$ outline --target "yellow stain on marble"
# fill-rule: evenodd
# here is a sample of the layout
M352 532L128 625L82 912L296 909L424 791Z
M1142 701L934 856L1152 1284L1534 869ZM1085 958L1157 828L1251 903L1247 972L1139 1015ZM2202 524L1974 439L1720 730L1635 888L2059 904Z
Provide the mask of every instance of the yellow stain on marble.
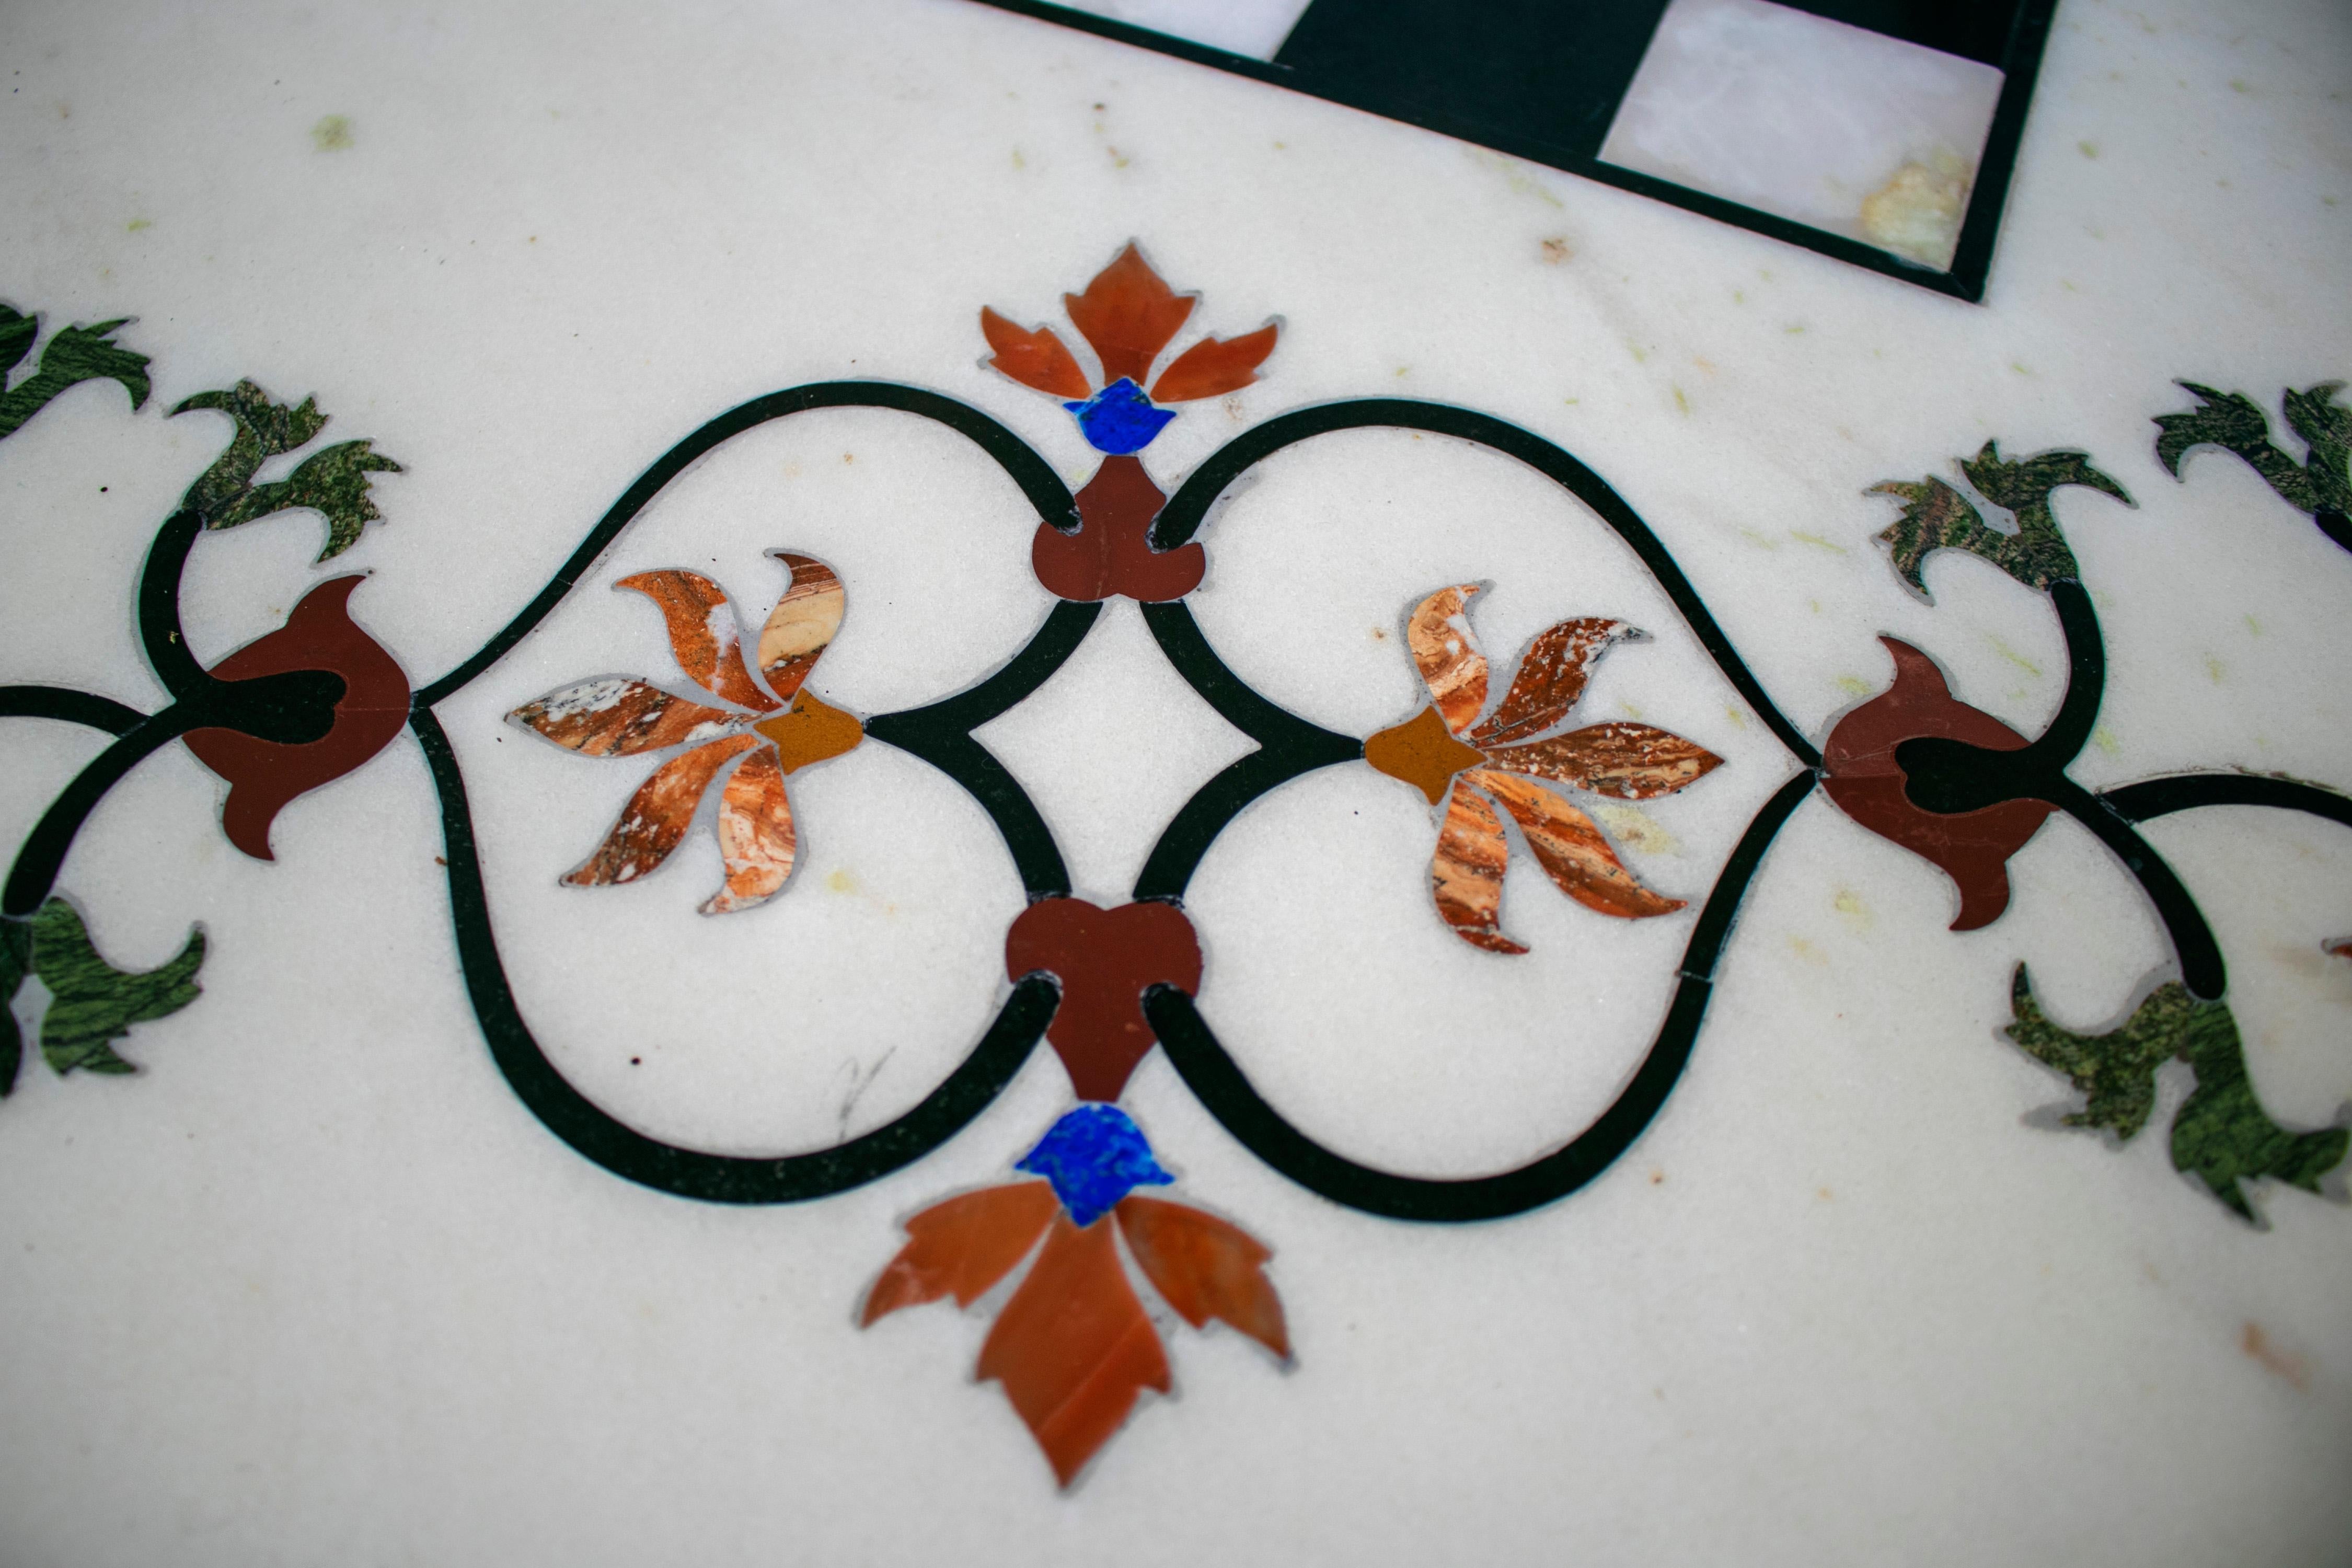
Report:
M1595 801L1590 807L1591 813L1621 845L1645 854L1661 855L1679 854L1682 847L1679 838L1648 813L1636 806Z
M1834 909L1852 929L1858 932L1865 932L1874 925L1874 914L1855 889L1841 887L1832 900Z
M311 127L310 134L317 151L326 152L350 149L354 143L352 126L348 117L339 114L330 114L321 118Z

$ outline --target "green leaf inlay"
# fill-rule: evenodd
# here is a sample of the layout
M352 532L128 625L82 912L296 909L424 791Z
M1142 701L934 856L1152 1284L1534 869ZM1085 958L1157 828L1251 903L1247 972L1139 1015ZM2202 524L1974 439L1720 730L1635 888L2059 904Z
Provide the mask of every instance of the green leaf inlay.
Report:
M208 408L228 414L236 429L229 447L191 487L181 504L197 513L208 530L227 529L291 510L319 510L328 523L328 537L318 561L327 561L357 542L366 523L383 517L371 497L368 473L404 471L399 462L373 451L370 440L355 440L325 447L303 460L286 479L256 485L252 479L265 460L307 445L329 422L311 397L292 407L276 403L255 383L244 379L231 389L197 394L181 402L172 413Z
M36 372L0 395L0 438L13 434L47 404L72 385L93 379L117 380L130 395L134 410L143 405L149 395L148 358L109 341L110 333L129 321L124 318L89 325L62 328L45 344ZM37 331L37 320L0 304L0 376L15 367L30 349Z
M2210 445L2229 450L2253 468L2285 502L2309 515L2322 510L2352 511L2352 409L2336 400L2343 382L2325 382L2301 392L2286 389L2282 397L2287 423L2308 448L2303 465L2273 443L2267 413L2249 397L2183 381L2178 384L2200 399L2197 409L2154 416L2160 432L2155 447L2158 458L2176 479L2186 455L2197 446Z
M2056 489L2072 484L2098 489L2129 504L2129 498L2118 482L2092 467L2085 452L2053 451L2015 460L2001 458L1995 441L1988 441L1974 458L1960 460L1961 470L1985 499L2013 512L2020 526L2014 534L1989 526L1974 505L1954 487L1930 475L1917 481L1889 480L1865 492L1895 495L1906 502L1900 519L1875 537L1891 545L1895 569L1915 593L1932 603L1923 577L1927 558L1937 550L1958 549L1989 560L2022 584L2045 594L2053 583L2080 577L2076 562L2056 521L2050 497Z
M95 951L79 914L63 899L52 898L37 911L30 922L32 967L52 996L40 1029L43 1058L60 1076L79 1068L102 1074L128 1074L137 1069L113 1051L110 1042L127 1034L132 1025L162 1018L184 1008L201 994L194 977L204 961L205 943L202 931L193 931L179 955L156 969L138 973L115 969Z
M2004 1033L2035 1058L2069 1077L2084 1097L2084 1107L2063 1118L2067 1125L2110 1129L2126 1142L2141 1130L2154 1109L2157 1070L2168 1060L2188 1062L2198 1086L2174 1117L2170 1154L2176 1170L2196 1174L2217 1199L2250 1222L2257 1218L2241 1183L2264 1175L2316 1193L2322 1177L2345 1160L2352 1131L2338 1127L2298 1133L2281 1127L2263 1110L2247 1074L2239 1031L2225 1003L2196 1001L2179 982L2159 986L2119 1028L2104 1035L2083 1035L2053 1024L2038 1007L2025 965L2020 964L2011 983L2014 1019Z

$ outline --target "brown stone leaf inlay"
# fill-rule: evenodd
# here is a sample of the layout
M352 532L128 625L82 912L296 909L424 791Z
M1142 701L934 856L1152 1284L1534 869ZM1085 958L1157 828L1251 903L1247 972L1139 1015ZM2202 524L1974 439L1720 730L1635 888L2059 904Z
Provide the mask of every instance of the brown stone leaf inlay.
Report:
M1524 954L1528 949L1499 931L1499 914L1508 847L1498 815L1485 796L1457 782L1449 797L1431 867L1432 889L1439 913L1462 939L1486 950L1507 954Z
M1531 852L1558 889L1582 905L1601 913L1627 919L1649 918L1685 908L1685 901L1662 896L1644 887L1619 859L1592 818L1542 785L1497 772L1482 770L1467 775L1467 780L1492 794L1517 823Z
M1187 1205L1132 1194L1120 1201L1114 1212L1134 1258L1162 1299L1195 1330L1215 1318L1258 1342L1278 1357L1288 1361L1291 1352L1282 1304L1263 1268L1273 1254L1263 1244L1231 1224Z
M757 906L780 890L790 877L795 860L796 837L782 768L774 753L760 748L743 759L722 789L716 830L726 874L723 887L701 907L704 914L728 913Z
M1012 379L1032 388L1064 399L1083 400L1092 391L1084 373L1068 348L1048 326L1026 330L985 306L982 311L982 330L992 352L989 364Z
M698 573L661 569L620 579L614 586L644 593L660 608L679 668L694 682L724 700L758 710L770 710L778 705L751 678L742 660L739 624L730 601L719 584Z
M1168 1393L1171 1384L1163 1348L1120 1263L1111 1225L1101 1220L1081 1230L1057 1211L1039 1257L994 1323L979 1356L978 1378L999 1381L1066 1488L1122 1424L1144 1388Z
M952 1295L960 1307L968 1307L993 1288L1022 1261L1044 1234L1059 1206L1049 1183L1026 1180L962 1194L928 1207L904 1222L909 1241L871 1286L859 1320L867 1326L893 1311Z
M627 883L659 868L683 839L705 791L726 763L760 743L754 736L741 733L688 750L664 763L640 785L591 859L562 879L566 885L585 887Z
M1066 294L1063 300L1069 318L1095 350L1100 362L1105 385L1125 377L1140 385L1147 381L1151 363L1192 314L1198 296L1175 294L1131 243L1091 281L1083 294Z
M1422 600L1408 616L1406 629L1408 646L1423 680L1449 730L1457 735L1468 729L1486 702L1489 678L1488 664L1470 627L1465 608L1468 599L1481 590L1475 584L1443 588Z

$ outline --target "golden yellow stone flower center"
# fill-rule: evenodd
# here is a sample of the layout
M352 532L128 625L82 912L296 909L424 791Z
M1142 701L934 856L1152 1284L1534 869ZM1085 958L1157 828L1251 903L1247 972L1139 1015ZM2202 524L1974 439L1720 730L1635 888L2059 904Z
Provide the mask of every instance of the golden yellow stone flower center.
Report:
M784 773L846 752L863 742L862 725L853 715L828 705L803 689L796 695L786 713L757 722L751 728L776 746Z
M1382 731L1369 738L1364 744L1364 760L1378 771L1421 789L1433 805L1440 803L1455 773L1486 762L1484 753L1454 737L1434 706L1425 708L1412 720Z

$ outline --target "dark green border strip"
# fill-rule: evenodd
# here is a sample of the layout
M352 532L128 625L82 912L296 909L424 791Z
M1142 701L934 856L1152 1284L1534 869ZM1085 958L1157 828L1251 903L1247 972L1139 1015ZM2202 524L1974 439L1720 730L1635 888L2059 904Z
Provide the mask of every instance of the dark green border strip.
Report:
M1693 931L1664 1021L1650 1050L1618 1097L1590 1127L1560 1149L1514 1170L1475 1178L1433 1179L1402 1175L1357 1163L1313 1141L1267 1102L1218 1041L1188 994L1164 986L1148 994L1144 1009L1178 1073L1211 1114L1240 1142L1283 1175L1333 1201L1374 1215L1435 1223L1462 1223L1507 1217L1551 1203L1592 1181L1619 1158L1654 1121L1687 1065L1710 998L1713 976L1745 893L1774 837L1818 782L1809 771L1789 779L1760 809L1729 858Z
M988 812L1008 847L1030 899L1064 896L1070 891L1068 873L1047 825L1013 776L970 731L1025 700L1066 662L1098 618L1101 604L1058 601L1031 641L997 673L969 689L923 708L877 716L864 725L867 735L911 752L954 779Z
M1970 303L1981 301L2056 0L2018 0L2000 68L2004 77L1949 272L1939 272L1865 243L1602 161L1575 150L1441 111L1391 103L1360 103L1319 90L1312 76L1281 64L1242 56L1045 0L980 0L981 4L1082 31L1454 137L1633 193Z
M2352 827L2352 798L2323 786L2291 779L2241 773L2195 773L2158 778L2104 791L2096 797L2101 804L2127 821L2136 823L2189 809L2225 805L2252 805L2296 810Z
M1223 718L1258 742L1258 749L1229 764L1195 792L1157 840L1132 891L1133 899L1181 899L1202 858L1224 826L1254 800L1304 773L1362 757L1362 742L1314 725L1271 702L1234 676L1209 646L1185 602L1144 604L1141 613L1164 655L1178 672Z
M38 685L0 686L0 717L35 717L75 723L119 736L128 733L149 717L135 709L104 697L68 689Z
M675 1196L736 1205L769 1205L817 1199L876 1180L919 1159L958 1133L992 1103L1033 1051L1056 1005L1057 989L1045 978L1033 976L1016 984L994 1021L964 1061L917 1106L884 1127L824 1150L769 1159L729 1156L677 1148L635 1131L587 1100L551 1063L519 1014L492 932L465 788L450 742L433 714L420 706L410 720L441 802L456 943L469 995L495 1063L519 1099L547 1129L582 1155L617 1175Z

